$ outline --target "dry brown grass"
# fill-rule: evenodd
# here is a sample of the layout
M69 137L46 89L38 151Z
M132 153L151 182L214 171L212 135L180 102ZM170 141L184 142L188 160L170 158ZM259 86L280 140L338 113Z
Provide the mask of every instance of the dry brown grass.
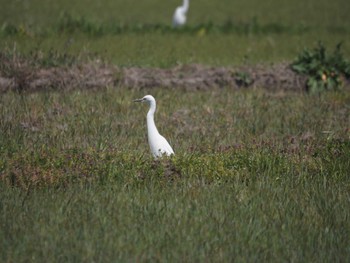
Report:
M0 92L15 91L34 91L51 89L56 90L89 89L97 89L116 85L121 87L136 88L140 89L145 88L182 88L188 90L204 90L216 88L229 87L236 89L250 87L259 88L304 91L306 84L306 77L299 75L292 71L288 63L283 63L272 65L268 65L246 66L233 68L227 67L209 67L197 64L177 66L169 69L132 67L121 68L96 60L85 62L74 63L73 65L53 66L49 67L40 65L37 61L23 58L19 56L8 56L1 52L0 79ZM242 79L242 75L247 77Z

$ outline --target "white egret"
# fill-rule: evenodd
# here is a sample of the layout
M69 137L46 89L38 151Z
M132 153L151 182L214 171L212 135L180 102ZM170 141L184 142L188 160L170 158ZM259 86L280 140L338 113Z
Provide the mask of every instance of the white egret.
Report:
M185 24L186 22L186 14L189 8L189 0L183 0L183 4L182 6L178 6L175 11L173 17L173 27L179 27Z
M134 102L147 102L150 106L149 110L147 114L147 122L148 140L151 152L156 159L161 156L164 155L170 156L170 155L175 153L172 148L165 138L161 135L159 133L156 127L154 120L154 114L156 110L156 102L154 97L150 95L147 95L143 97L144 98L134 100Z

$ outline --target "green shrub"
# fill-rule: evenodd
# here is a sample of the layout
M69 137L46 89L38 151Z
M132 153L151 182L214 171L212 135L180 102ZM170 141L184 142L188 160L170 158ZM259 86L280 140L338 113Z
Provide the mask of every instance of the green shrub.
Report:
M341 48L342 44L338 43L333 53L327 53L325 46L320 42L319 42L317 47L311 50L305 49L299 55L297 59L293 62L291 66L294 71L298 73L308 75L307 87L310 92L317 92L327 90L336 90L341 88L343 84L342 77L350 78L350 62L344 58Z

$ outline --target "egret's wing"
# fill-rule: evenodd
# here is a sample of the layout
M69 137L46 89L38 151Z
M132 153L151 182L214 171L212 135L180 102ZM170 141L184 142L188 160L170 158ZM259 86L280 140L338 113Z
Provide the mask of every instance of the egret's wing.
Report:
M174 154L174 152L172 148L166 139L162 136L161 135L162 139L162 146L161 151L166 153L168 155Z

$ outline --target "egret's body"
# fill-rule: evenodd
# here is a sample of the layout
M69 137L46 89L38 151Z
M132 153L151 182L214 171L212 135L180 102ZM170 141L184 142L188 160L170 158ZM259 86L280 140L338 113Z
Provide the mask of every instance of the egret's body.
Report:
M183 26L186 22L186 14L189 8L189 0L183 0L183 5L176 8L176 9L173 16L173 27L178 27Z
M136 102L145 102L149 103L150 108L147 114L147 124L148 140L150 148L152 155L156 158L163 156L161 155L165 155L169 156L174 153L173 149L172 148L165 138L161 135L159 133L156 127L154 120L154 114L156 110L156 102L153 96L149 95L145 95L142 99L133 100Z

